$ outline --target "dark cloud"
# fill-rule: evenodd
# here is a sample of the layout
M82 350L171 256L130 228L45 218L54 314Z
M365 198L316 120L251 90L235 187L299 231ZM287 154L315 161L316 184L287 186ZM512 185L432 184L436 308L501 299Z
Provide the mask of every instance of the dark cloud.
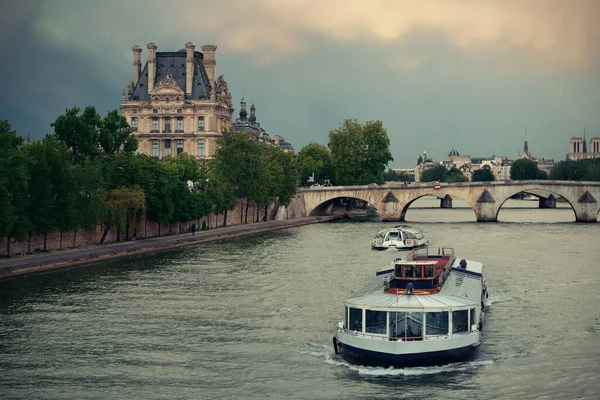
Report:
M598 65L598 26L590 23L597 1L579 1L576 8L560 1L532 1L522 8L520 0L489 2L471 9L466 2L449 1L434 13L423 13L424 2L409 2L409 8L390 1L390 8L370 7L357 14L352 8L336 0L326 2L329 12L338 3L338 12L325 13L308 7L305 0L290 1L285 8L275 0L180 1L175 4L146 0L87 2L76 0L46 1L9 1L0 14L0 42L3 54L0 70L3 83L0 95L0 118L7 119L21 133L38 139L51 130L49 124L68 107L94 105L103 113L119 106L121 91L131 79L131 46L155 42L160 50L176 50L189 40L199 45L217 43L217 74L225 74L237 108L242 95L256 104L258 119L267 131L284 136L297 150L312 141L327 144L329 131L339 126L346 117L365 120L381 119L387 128L395 161L391 166L410 167L425 148L433 158L443 158L454 146L463 154L478 156L497 154L512 157L522 148L526 125L533 155L564 159L570 136L581 135L585 123L588 127L588 136L600 135L600 75ZM393 17L399 6L404 12Z

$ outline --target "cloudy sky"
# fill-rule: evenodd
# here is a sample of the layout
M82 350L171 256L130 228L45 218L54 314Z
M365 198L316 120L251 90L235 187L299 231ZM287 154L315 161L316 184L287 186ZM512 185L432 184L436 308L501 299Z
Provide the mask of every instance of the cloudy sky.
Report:
M161 52L181 49L185 42L217 45L217 74L224 74L234 97L237 115L242 94L256 103L258 120L269 133L283 135L298 150L311 141L327 145L329 132L346 118L383 121L391 141L392 167L410 167L425 148L434 159L444 158L452 147L472 156L504 155L513 159L522 148L527 128L530 149L534 156L564 159L571 136L582 136L585 125L588 137L600 135L600 0L253 0L173 0L169 2L152 0L10 0L4 1L0 15L0 43L2 51L0 113L21 135L39 139L52 130L48 125L68 107L94 105L104 114L119 105L121 92L132 77L132 45L143 46L142 62L146 63L146 43L155 42Z

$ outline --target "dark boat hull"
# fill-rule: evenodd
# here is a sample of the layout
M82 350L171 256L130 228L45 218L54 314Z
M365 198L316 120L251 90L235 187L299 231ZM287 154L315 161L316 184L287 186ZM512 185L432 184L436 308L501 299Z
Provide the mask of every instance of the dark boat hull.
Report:
M442 351L424 353L406 354L399 355L377 352L357 348L338 341L333 346L337 345L337 351L345 360L353 364L377 367L393 367L397 368L441 365L456 362L473 360L477 352L477 346L468 346L460 348Z

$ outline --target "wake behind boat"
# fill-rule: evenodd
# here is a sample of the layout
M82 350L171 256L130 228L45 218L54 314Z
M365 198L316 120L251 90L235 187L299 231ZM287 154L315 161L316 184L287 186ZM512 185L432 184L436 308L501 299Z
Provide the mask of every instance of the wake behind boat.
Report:
M353 364L389 367L398 367L424 365L436 365L468 359L480 343L485 313L486 286L481 262L455 258L453 249L443 247L437 255L430 255L427 248L415 251L405 260L399 258L377 272L376 276L345 302L345 320L338 323L338 328L333 340L334 352Z
M372 249L377 250L397 249L398 250L408 250L419 247L428 245L428 241L419 229L407 226L399 226L385 229L378 232L374 237L372 241Z

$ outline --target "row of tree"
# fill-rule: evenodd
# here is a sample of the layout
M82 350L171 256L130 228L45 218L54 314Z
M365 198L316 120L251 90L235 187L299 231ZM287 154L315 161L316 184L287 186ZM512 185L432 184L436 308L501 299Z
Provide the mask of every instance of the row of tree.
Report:
M7 121L0 120L0 229L0 235L8 237L6 254L10 253L10 239L25 240L36 234L44 234L44 250L48 233L59 229L60 233L81 228L93 232L99 225L104 229L101 244L111 228L117 227L117 241L123 233L126 239L136 235L135 227L142 217L152 222L173 224L199 219L211 213L224 214L235 206L237 199L241 198L246 200L246 223L249 202L266 206L276 200L287 205L298 186L297 164L293 156L273 147L262 146L248 134L225 131L219 142L215 158L205 163L185 153L159 161L145 155L135 154L137 143L126 120L115 109L102 118L92 106L82 111L78 108L69 109L51 124L55 131L43 139L26 143L11 128Z

